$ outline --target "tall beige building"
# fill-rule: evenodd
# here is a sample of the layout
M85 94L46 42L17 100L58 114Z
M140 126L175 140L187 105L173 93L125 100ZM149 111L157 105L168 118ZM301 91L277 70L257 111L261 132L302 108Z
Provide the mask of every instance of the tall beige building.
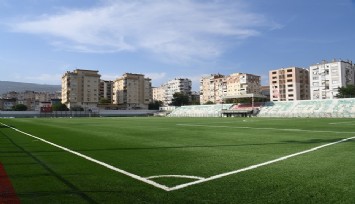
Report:
M96 108L98 103L99 97L99 88L100 76L97 71L91 70L87 70L77 69L72 72L66 72L62 77L62 103L66 105L70 108L78 106L85 109L89 109Z
M152 100L152 96L151 79L143 77L145 75L139 74L125 73L122 77L118 78L114 81L113 88L113 104L117 104L126 109L148 109L148 105Z
M200 83L200 103L203 104L210 102L214 103L218 103L223 95L223 91L226 91L225 76L220 74L212 74L212 75L204 77L201 78Z
M222 103L224 97L242 96L248 94L260 94L261 91L260 86L260 76L244 73L233 73L233 74L226 76L220 74L210 75L212 76L203 77L200 82L200 103L204 104L210 101L214 103Z
M284 101L305 100L309 100L310 98L309 70L297 67L290 67L288 68L282 68L277 70L273 70L269 71L269 75L270 97L270 101Z
M165 98L164 95L165 97L165 87L163 86L159 86L161 87L153 87L152 90L152 97L154 101L161 101L163 102Z

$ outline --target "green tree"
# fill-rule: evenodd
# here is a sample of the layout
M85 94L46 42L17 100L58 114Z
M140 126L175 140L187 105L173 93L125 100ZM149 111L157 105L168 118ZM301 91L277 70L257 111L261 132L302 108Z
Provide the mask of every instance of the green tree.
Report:
M163 104L163 102L162 101L158 101L156 100L148 104L148 109L151 110L159 110L159 109Z
M111 104L111 100L106 98L102 98L99 100L99 104Z
M18 104L14 106L13 105L12 110L17 111L26 111L27 110L27 106L23 104Z
M189 103L189 96L185 94L178 92L177 92L173 94L173 97L171 105L177 106L188 105Z
M211 101L207 101L207 102L203 104L205 105L210 105L215 104Z
M74 106L69 109L72 111L84 111L84 109L80 106Z
M354 98L355 96L355 85L348 85L345 87L338 87L338 94L335 96L338 98Z
M69 110L65 104L58 103L60 104L55 104L52 106L52 110L55 111L68 111Z

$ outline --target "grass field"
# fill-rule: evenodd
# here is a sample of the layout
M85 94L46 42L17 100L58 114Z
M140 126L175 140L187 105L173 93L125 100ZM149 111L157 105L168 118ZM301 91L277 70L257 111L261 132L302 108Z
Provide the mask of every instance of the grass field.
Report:
M295 119L275 118L136 118L72 118L20 119L0 119L0 159L22 203L355 203L355 119L319 119L299 118Z

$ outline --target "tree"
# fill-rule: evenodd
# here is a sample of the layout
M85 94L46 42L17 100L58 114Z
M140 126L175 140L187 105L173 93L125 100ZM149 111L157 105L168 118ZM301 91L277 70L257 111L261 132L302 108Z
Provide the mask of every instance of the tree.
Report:
M162 103L164 102L160 101L155 100L155 101L148 104L148 109L151 110L159 110L159 108L164 104Z
M211 101L207 101L207 102L203 104L205 105L210 105L215 104Z
M72 111L84 111L84 109L80 106L74 106L69 109Z
M111 100L106 98L102 98L99 100L99 104L111 104Z
M13 105L12 110L17 111L26 111L27 110L27 106L23 104L18 104L14 106Z
M55 111L68 111L69 110L65 104L58 103L60 104L56 104L52 105L52 110Z
M185 94L178 92L177 92L173 94L173 97L171 105L178 106L184 105L188 105L189 103L189 96Z
M335 96L338 98L354 98L355 96L355 85L348 85L345 87L338 87L338 94Z

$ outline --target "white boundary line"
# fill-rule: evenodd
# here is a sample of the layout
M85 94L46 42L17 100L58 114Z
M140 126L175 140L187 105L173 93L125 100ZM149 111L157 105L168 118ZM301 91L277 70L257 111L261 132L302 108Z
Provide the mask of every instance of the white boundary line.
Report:
M80 157L100 165L112 170L120 173L135 179L151 185L158 188L168 191L169 187L160 184L140 176L131 173L108 164L85 155L67 148L48 141L44 139L35 136L17 129L13 127L7 125L0 122L1 125L5 126L25 135L36 139L53 146Z
M355 121L349 121L345 122L338 122L328 123L331 125L344 124L350 124L355 123Z
M287 131L291 131L308 132L325 133L337 133L335 134L346 133L355 134L355 132L346 132L328 131L321 131L313 130L295 129L288 129L270 128L261 128L242 126L225 126L211 125L193 124L177 124L175 125L182 126L200 127L221 128L225 128L240 129L250 129L267 130L274 130Z
M154 186L154 187L162 189L166 191L172 191L177 190L201 183L202 183L217 179L231 175L254 169L292 158L293 157L312 152L320 149L326 147L351 140L355 139L355 136L330 143L312 148L308 150L303 151L289 155L265 162L253 165L240 169L220 174L216 175L206 178L191 176L188 176L195 179L199 179L199 180L179 185L173 187L169 187L160 184L153 181L149 180L149 178L154 178L171 176L182 177L185 175L169 175L153 176L145 178L131 173L115 167L106 163L97 160L90 157L56 144L22 131L7 125L0 122L0 124L16 131L23 134L41 141L48 144L85 159L98 164L112 170L123 174L132 178Z
M147 179L162 178L186 178L199 180L206 179L203 177L194 176L184 175L155 175L157 176L152 176L146 177Z

